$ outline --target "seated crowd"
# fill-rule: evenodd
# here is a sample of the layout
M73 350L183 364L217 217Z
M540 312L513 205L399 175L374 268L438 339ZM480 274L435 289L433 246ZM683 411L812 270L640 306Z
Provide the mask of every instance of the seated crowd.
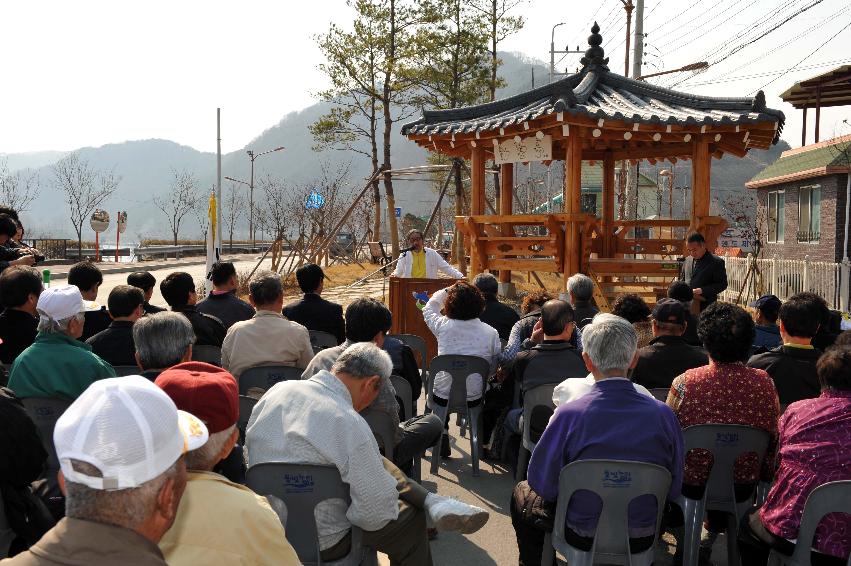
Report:
M448 421L435 414L407 414L405 407L416 407L424 385L413 350L391 335L392 313L380 300L359 297L343 308L321 297L326 277L318 265L303 266L295 273L304 297L287 305L280 276L266 271L248 281L248 301L238 298L234 264L218 262L211 271L214 291L200 302L190 273L172 272L159 285L168 310L150 304L157 280L148 272L134 273L108 294L105 308L96 302L103 276L95 264L82 262L71 267L67 284L43 289L37 270L11 260L0 275L0 359L10 370L0 394L0 413L6 425L0 468L0 491L8 529L0 528L0 556L13 556L2 564L300 564L286 533L290 514L281 500L252 491L252 470L271 464L304 464L334 467L349 488L350 501L326 500L317 507L318 550L324 563L349 556L358 527L362 546L387 554L392 565L432 565L429 541L437 531L476 532L489 520L486 510L430 492L414 479L427 448L451 457ZM737 537L743 564L767 564L769 551L793 552L807 496L822 484L851 477L851 337L823 335L830 312L823 298L805 291L784 301L768 294L751 304L752 313L730 303L712 302L694 317L691 289L676 281L652 308L638 295L621 295L607 314L593 306L593 281L581 273L570 277L562 300L544 291L525 296L520 314L497 299L498 280L484 273L471 284L462 279L431 295L422 310L423 321L437 339L437 355L474 355L488 363L465 380L468 408L481 406L483 447L488 457L517 456L517 481L508 504L522 565L542 564L547 532L558 529L571 547L591 550L603 501L582 490L566 500L565 524L554 525L562 468L581 460L617 460L654 464L671 475L665 502L644 494L628 510L629 548L634 553L654 548L658 539L656 515L676 540L675 563L681 563L686 543L680 498L701 499L713 464L706 450L685 451L685 429L697 425L742 425L763 431L768 439L767 453L743 455L734 466L734 498L753 503L759 482L771 487L741 521ZM844 564L851 552L851 514L833 513L821 520L812 545L813 564ZM68 405L56 422L52 439L41 439L26 407L41 397ZM247 370L267 365L298 368L295 377L243 392ZM700 564L710 564L712 544L729 523L723 512L709 511L699 546ZM453 376L440 371L429 379L428 406L448 405ZM331 333L339 345L315 352L311 332ZM197 361L199 347L220 349L220 365ZM525 427L535 446L530 455L520 442ZM372 428L377 421L390 427L392 439ZM410 387L410 399L400 397L399 386Z

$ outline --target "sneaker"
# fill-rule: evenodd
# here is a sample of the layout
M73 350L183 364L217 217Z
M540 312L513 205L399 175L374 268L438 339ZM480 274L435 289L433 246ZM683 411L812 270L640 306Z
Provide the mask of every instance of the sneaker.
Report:
M449 437L448 435L444 434L441 441L440 454L441 459L449 459L451 456L451 449Z
M489 513L483 509L446 497L430 493L426 507L427 514L431 524L439 531L456 531L466 534L474 533L485 525L489 518Z

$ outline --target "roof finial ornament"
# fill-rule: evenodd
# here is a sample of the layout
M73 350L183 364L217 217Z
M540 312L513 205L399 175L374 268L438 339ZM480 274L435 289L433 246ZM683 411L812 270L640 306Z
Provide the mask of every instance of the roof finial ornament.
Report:
M591 29L591 34L588 38L589 47L581 60L582 66L593 68L598 68L602 70L608 70L607 64L609 59L604 57L604 51L601 46L603 39L599 33L600 28L596 20Z

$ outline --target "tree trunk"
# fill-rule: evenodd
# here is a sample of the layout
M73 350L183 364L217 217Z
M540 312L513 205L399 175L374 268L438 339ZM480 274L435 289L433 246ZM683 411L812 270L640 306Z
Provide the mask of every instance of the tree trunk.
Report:
M453 164L453 172L455 183L455 208L456 216L463 216L463 185L461 173L461 166L460 161L455 160ZM456 229L456 235L454 244L456 260L460 271L466 276L467 270L463 233Z
M77 229L78 241L78 261L82 261L82 242L81 229L79 229L78 231Z
M384 74L382 104L384 127L383 131L384 185L387 202L388 220L388 225L390 233L392 256L396 257L399 253L399 237L397 223L395 215L395 199L390 171L391 167L391 150L390 143L393 121L391 114L391 83L395 69L395 45L396 39L395 0L390 0L390 28L388 36L389 42L386 65Z

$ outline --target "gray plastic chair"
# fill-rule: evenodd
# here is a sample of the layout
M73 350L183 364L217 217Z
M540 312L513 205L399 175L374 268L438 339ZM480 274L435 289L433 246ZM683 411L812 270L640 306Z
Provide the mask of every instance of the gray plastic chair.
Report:
M113 366L114 371L118 377L134 375L141 375L142 370L137 366L126 365L122 366L118 366Z
M697 566L702 525L706 510L724 511L728 514L727 534L728 562L729 566L738 566L739 560L737 542L738 524L753 502L749 499L740 503L736 502L734 484L734 468L737 458L748 453L756 453L761 466L770 439L767 431L748 426L724 424L706 424L692 426L683 430L685 454L694 449L703 449L712 453L712 465L702 499L696 500L681 495L677 501L684 514L683 566Z
M277 365L271 365L269 366L258 366L247 369L241 373L238 379L239 389L240 395L246 395L250 388L258 388L266 391L278 382L289 380L300 380L304 370L297 367Z
M244 444L245 435L248 422L249 422L252 411L258 400L244 395L239 395L239 414L237 424L239 432L240 444Z
M198 361L207 363L221 367L221 348L213 345L193 345L192 352L192 361Z
M813 490L807 498L798 533L797 542L792 556L786 556L774 550L771 551L768 564L772 566L811 566L811 546L817 528L823 517L830 513L837 512L848 513L851 508L851 480L843 480L824 484ZM847 565L851 566L851 555L849 555Z
M455 413L464 418L470 423L471 435L471 452L473 472L473 476L479 476L479 428L481 412L481 403L474 407L467 407L467 395L466 378L470 375L476 373L481 374L483 382L482 390L487 379L490 368L490 364L482 358L476 356L458 355L439 355L432 359L429 365L429 377L426 403L429 407L441 420L445 424L450 414ZM441 406L433 402L434 378L441 371L449 373L451 377L451 385L449 398L446 406ZM432 448L432 456L430 472L436 474L439 466L440 456L440 443Z
M61 415L65 412L72 402L64 399L36 397L21 398L21 400L37 429L43 445L48 455L48 459L46 463L47 470L44 475L50 481L51 476L55 477L55 472L59 470L59 464L53 440L53 434L56 422Z
M410 383L402 377L397 375L391 375L390 379L396 393L396 398L403 410L404 414L402 420L403 422L414 417L414 408L412 402L412 389ZM419 455L414 458L413 467L411 478L418 482L421 482L421 464L420 460L423 455Z
M670 388L653 388L649 390L649 391L654 398L663 402L666 402L668 395L670 391Z
M429 369L429 361L427 351L427 345L424 339L418 335L410 334L392 334L388 336L398 339L410 347L414 352L418 352L420 356L419 365L420 363L420 372L425 391L427 394L427 385Z
M367 423L377 440L380 448L384 449L384 457L388 460L393 461L395 444L395 427L392 417L384 412L367 408L359 413Z
M340 566L356 566L362 563L374 564L377 559L375 552L362 546L362 534L360 529L353 526L351 538L351 549L349 555L341 560L330 563L321 562L318 534L315 518L315 509L318 504L329 499L341 499L350 504L349 485L342 482L339 472L336 467L299 464L273 463L265 463L252 466L247 470L246 485L258 494L263 496L272 495L282 500L287 508L287 520L284 526L287 539L296 551L299 559L305 566L325 564Z
M671 473L659 465L641 462L612 460L580 460L564 466L559 477L559 492L554 521L554 531L546 535L541 565L549 566L555 563L555 551L560 552L571 566L590 566L594 564L617 564L633 566L651 566L655 557L655 544L644 552L630 554L628 526L628 507L631 501L640 496L649 494L655 497L657 502L656 532L658 536L666 499L671 483ZM591 551L583 551L569 545L565 540L564 533L567 508L571 497L577 490L586 490L597 494L603 502Z
M311 345L315 353L328 348L336 347L338 344L337 338L332 334L322 331L310 330L309 334Z
M535 407L545 407L550 409L551 414L556 410L552 399L554 390L557 384L537 385L523 394L523 413L521 425L521 444L518 454L518 458L515 481L525 480L530 457L538 441L531 438L531 421L532 413ZM514 387L519 390L519 383Z

